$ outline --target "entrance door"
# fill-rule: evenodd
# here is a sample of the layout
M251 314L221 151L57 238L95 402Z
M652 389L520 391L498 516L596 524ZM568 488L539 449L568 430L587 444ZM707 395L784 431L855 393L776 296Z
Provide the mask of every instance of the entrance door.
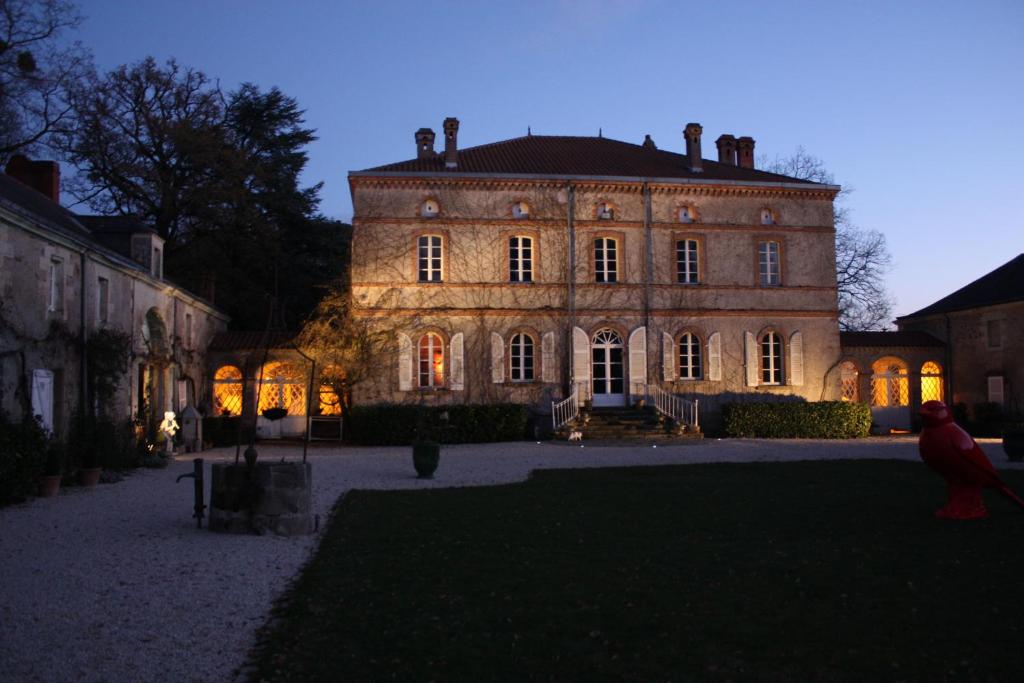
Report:
M610 329L602 329L595 334L591 345L592 365L593 406L600 407L625 406L623 354L623 340L618 333Z
M872 389L871 404L872 421L885 432L891 429L909 429L911 425L911 413L909 403L908 378L906 365L898 359L887 358L876 361L872 367L871 385Z

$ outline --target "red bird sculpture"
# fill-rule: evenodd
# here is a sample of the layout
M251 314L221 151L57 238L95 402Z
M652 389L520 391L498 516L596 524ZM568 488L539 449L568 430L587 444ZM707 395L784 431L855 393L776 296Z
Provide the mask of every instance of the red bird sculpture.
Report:
M988 517L988 512L982 499L982 488L994 489L1023 509L1024 503L999 477L994 467L971 436L953 421L950 411L942 401L932 401L924 402L919 412L924 422L919 441L919 449L922 460L946 479L948 499L946 504L935 512L936 517L950 519L976 519Z

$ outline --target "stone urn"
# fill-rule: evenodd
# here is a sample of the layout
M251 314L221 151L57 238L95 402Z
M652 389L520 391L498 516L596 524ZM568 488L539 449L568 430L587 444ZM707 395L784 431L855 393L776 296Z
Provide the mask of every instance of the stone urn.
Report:
M439 464L440 444L433 441L417 441L412 445L413 453L413 463L419 477L428 479L432 477Z

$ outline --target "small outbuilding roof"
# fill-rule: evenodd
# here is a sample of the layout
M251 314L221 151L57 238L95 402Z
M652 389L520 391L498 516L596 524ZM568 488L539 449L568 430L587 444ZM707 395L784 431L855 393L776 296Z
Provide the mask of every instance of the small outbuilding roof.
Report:
M920 317L1024 300L1024 254L1020 254L1008 262L958 290L926 307L908 315L901 316L898 320Z

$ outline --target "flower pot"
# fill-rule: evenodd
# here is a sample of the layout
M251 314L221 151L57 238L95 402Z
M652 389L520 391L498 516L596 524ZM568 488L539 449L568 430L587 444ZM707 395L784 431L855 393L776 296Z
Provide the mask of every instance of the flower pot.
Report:
M413 444L413 460L414 466L420 478L432 478L433 474L436 470L439 462L440 445L435 442L419 442Z
M1024 430L1015 429L1004 432L1002 443L1004 451L1007 455L1009 460L1016 462L1024 460Z
M44 475L39 478L38 495L45 498L57 496L59 493L62 475Z
M78 471L78 481L81 486L87 488L93 488L98 484L102 470L100 467L94 467L90 468L80 468Z

